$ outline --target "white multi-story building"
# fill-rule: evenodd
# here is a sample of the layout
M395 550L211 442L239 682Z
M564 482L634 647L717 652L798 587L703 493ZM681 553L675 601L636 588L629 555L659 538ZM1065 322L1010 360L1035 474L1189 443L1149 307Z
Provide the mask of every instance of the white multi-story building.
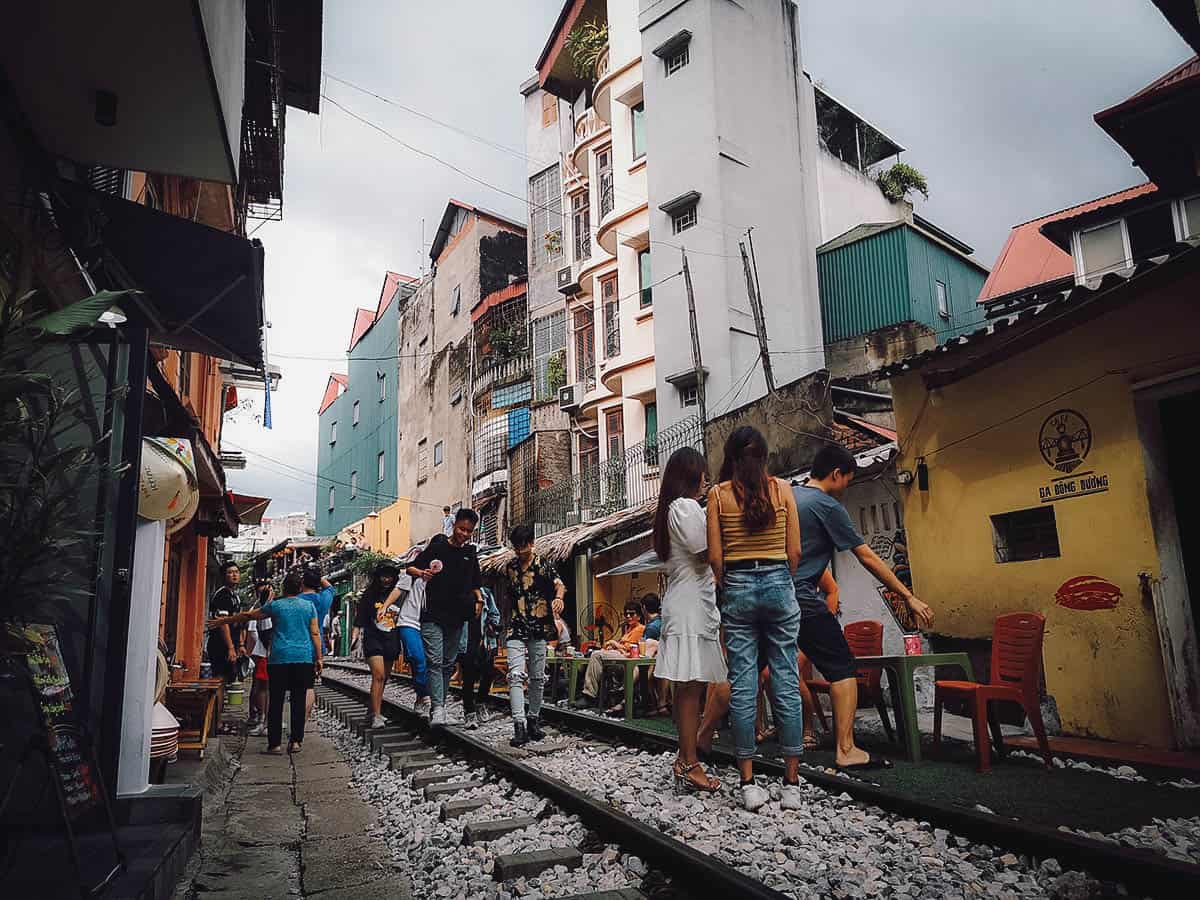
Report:
M294 512L282 516L262 518L260 524L255 526L242 526L236 538L225 539L224 548L227 552L237 555L253 555L276 545L287 539L305 539L314 533L315 521L313 515L307 512Z
M911 211L884 198L867 169L903 149L811 84L801 65L797 6L790 0L567 0L523 93L525 101L530 210L528 299L536 374L533 430L570 428L576 474L632 454L656 469L659 449L674 449L665 431L699 415L701 377L708 419L764 395L766 386L741 249L750 229L775 384L785 384L825 365L814 248L862 222L896 221ZM685 248L694 292L702 368L694 366L685 279L680 275ZM626 484L628 498L635 501L638 487Z

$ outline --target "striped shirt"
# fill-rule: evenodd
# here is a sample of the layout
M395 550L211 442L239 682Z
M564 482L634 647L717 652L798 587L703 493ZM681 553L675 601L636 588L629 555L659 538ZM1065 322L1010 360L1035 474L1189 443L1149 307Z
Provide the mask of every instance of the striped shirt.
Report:
M775 509L774 522L761 531L751 532L747 529L741 508L728 496L724 496L726 486L732 495L732 486L728 483L718 486L716 492L721 539L724 561L729 562L744 560L787 560L786 538L787 524L787 512L785 503L776 480L772 479L770 483L770 493Z

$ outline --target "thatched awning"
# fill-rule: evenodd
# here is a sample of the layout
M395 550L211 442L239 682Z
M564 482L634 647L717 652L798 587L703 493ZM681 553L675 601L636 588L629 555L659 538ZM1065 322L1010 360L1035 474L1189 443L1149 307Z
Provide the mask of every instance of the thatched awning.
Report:
M630 507L591 522L571 526L535 539L535 551L550 563L559 563L569 559L577 548L600 538L609 536L616 537L632 528L643 528L654 515L657 500L652 500L638 506ZM498 575L515 555L510 547L479 559L483 574Z

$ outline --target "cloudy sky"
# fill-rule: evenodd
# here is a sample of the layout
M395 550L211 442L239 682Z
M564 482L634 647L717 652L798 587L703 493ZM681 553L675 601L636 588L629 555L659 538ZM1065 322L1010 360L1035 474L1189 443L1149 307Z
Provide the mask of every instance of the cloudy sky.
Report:
M926 174L932 194L918 211L974 246L978 257L990 266L1012 224L1137 183L1144 178L1091 120L1093 112L1118 102L1192 54L1147 0L1014 0L1001 4L937 0L801 0L804 65L815 81L907 148L904 159ZM325 101L320 117L288 111L283 220L258 229L267 251L266 291L269 357L284 373L272 401L273 431L261 428L261 396L225 420L224 447L246 451L248 467L229 476L236 490L274 498L268 515L315 509L317 409L329 371L342 371L355 307L375 307L385 269L419 275L425 247L450 196L524 220L523 204L410 150ZM406 143L512 194L524 195L524 163L519 154L484 144L413 113L429 116L506 148L521 149L524 140L519 84L527 78L557 16L561 0L441 0L437 3L343 0L325 5L324 60L327 97Z

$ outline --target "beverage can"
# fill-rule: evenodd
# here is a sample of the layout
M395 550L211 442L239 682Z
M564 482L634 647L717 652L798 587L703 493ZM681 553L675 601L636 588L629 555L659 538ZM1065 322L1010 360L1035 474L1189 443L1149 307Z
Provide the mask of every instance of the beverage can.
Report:
M630 658L638 658L640 655L640 643L635 643L631 646L629 654Z
M918 632L917 634L906 634L904 637L905 655L922 655L922 640L921 636Z

